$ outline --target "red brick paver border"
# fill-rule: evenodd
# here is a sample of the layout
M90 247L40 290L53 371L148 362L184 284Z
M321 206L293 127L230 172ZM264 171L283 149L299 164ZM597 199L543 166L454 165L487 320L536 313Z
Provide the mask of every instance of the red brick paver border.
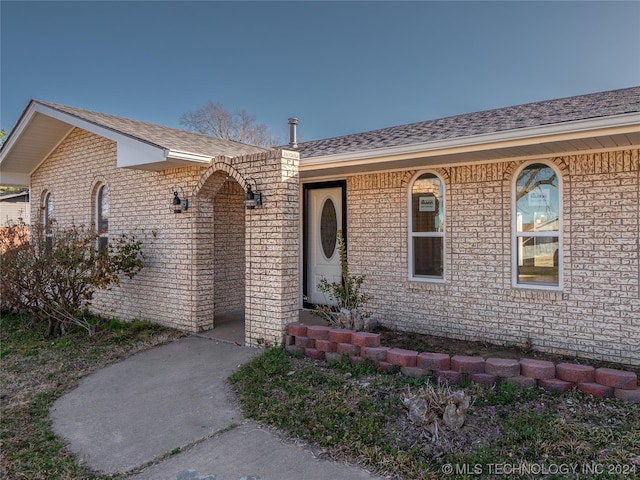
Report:
M520 375L520 363L518 360L510 359L492 358L488 358L485 363L485 372L488 374L495 375L501 377L514 377Z
M288 352L301 354L314 359L332 362L347 355L352 366L367 360L376 362L379 370L385 372L396 372L400 370L405 376L420 377L432 372L439 381L456 384L465 378L489 388L501 382L510 383L522 388L532 388L538 386L550 392L561 393L576 388L585 394L600 398L617 398L640 404L640 390L635 372L606 368L595 368L591 366L564 362L557 365L549 361L526 358L519 360L458 355L451 357L447 354L391 348L380 345L380 335L322 326L308 326L297 322L287 325L287 334L283 336L284 346Z
M315 339L328 340L329 336L330 328L323 326L307 326L307 337Z
M588 383L595 382L595 369L590 366L575 364L561 363L556 365L556 375L559 379L570 382L579 383Z
M480 357L468 356L458 355L451 357L451 370L457 371L461 373L485 373L485 362L484 358Z
M391 348L387 347L363 347L361 351L362 356L374 361L386 360L386 352Z
M627 401L633 403L640 403L640 387L633 390L629 390L616 388L614 392L615 398Z
M593 396L597 398L612 398L614 395L614 388L610 387L593 382L585 382L583 383L578 383L577 387L582 393Z
M637 378L636 374L632 372L608 368L598 368L595 372L595 381L601 384L616 388L628 390L635 390L637 387Z
M431 370L448 370L451 368L450 361L450 357L448 354L432 353L425 352L418 354L417 359L417 366L424 369Z
M371 333L363 332L353 332L351 338L351 343L360 347L380 347L380 335Z
M325 360L325 352L314 348L306 348L304 352L305 356L316 360Z
M307 330L307 326L303 324L299 323L292 323L288 325L288 334L294 336L306 336Z
M575 383L569 382L555 378L550 379L538 379L538 385L545 390L549 392L556 393L563 393L568 391L575 387Z
M416 351L401 349L397 348L393 348L386 351L386 362L402 367L415 367L417 364L417 358L418 352Z
M490 388L496 386L499 382L499 376L493 375L486 373L474 373L471 378L474 383L481 385L486 388Z
M352 331L343 329L330 329L329 334L329 340L336 343L350 343L351 339Z
M512 384L520 388L535 388L537 385L537 380L531 377L521 376L523 375L519 375L512 377L507 377L503 378L503 382Z
M337 349L337 344L328 340L317 339L316 341L315 339L315 348L321 351L326 352L335 352Z
M461 376L459 372L452 370L445 370L441 371L435 371L434 373L436 377L439 381L446 382L452 384L457 384L460 382Z
M553 362L547 361L528 359L520 359L520 365L521 375L532 378L539 379L550 379L555 378L555 365Z
M360 352L360 347L349 343L338 343L337 345L336 352L341 355L354 356L359 356Z
M303 336L296 336L295 339L295 345L299 347L306 348L315 348L315 341L314 339Z

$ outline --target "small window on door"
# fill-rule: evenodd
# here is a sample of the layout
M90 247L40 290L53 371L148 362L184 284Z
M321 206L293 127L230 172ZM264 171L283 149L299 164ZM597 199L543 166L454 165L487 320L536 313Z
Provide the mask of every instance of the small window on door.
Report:
M442 180L436 175L432 173L422 173L410 184L409 205L409 278L415 280L430 280L439 281L444 280L444 248L445 242L444 219L445 212L444 199L444 188Z
M322 207L320 221L320 233L322 249L324 254L327 259L331 259L335 253L337 242L337 232L338 228L337 221L337 214L334 202L331 198L327 198Z

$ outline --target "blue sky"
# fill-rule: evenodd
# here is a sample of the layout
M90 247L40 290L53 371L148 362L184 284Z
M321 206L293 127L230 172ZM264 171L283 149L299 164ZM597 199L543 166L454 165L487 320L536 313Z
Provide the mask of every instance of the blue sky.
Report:
M299 140L310 140L505 106L640 85L640 1L491 2L380 2L242 1L46 2L0 1L0 127L10 130L31 97L43 100L178 128L180 115L211 100L222 103L230 112L243 108L285 141L288 117L299 117Z

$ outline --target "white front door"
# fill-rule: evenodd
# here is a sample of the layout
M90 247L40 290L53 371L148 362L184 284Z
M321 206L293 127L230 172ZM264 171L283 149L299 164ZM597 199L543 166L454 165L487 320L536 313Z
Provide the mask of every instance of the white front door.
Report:
M342 278L341 274L340 259L337 238L337 231L342 228L342 187L312 189L308 191L308 217L307 286L307 292L308 302L315 304L332 305L336 303L324 293L318 289L317 284L324 278L331 282L341 282Z

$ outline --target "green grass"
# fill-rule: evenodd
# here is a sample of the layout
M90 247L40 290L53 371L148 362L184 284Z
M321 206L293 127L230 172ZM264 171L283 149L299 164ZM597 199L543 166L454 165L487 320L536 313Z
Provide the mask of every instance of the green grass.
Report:
M577 468L581 479L623 478L640 479L640 405L613 400L599 400L576 393L553 395L535 389L523 390L507 383L489 391L467 385L475 400L467 413L467 421L461 430L442 433L437 444L425 437L420 427L409 423L401 396L409 387L413 392L428 380L407 378L399 374L391 375L379 374L364 364L352 368L347 361L337 361L331 366L288 356L282 348L271 348L238 369L229 380L247 416L278 428L288 435L323 448L331 458L355 462L380 473L407 479L438 478L493 478L496 463L511 466L548 466L548 476L517 475L499 475L495 478L567 478L567 473L552 468ZM590 474L587 470L589 465L600 465L602 471ZM458 470L448 474L447 465L457 466Z
M101 329L98 335L89 338L84 331L72 330L64 336L56 338L44 338L42 328L30 324L29 319L18 315L3 313L0 318L1 398L0 421L0 478L39 480L63 479L68 480L112 479L117 477L96 475L80 466L66 451L51 429L49 411L55 400L66 391L73 387L81 377L95 370L135 353L177 337L178 333L147 322L137 321L128 323L111 320L101 323Z

